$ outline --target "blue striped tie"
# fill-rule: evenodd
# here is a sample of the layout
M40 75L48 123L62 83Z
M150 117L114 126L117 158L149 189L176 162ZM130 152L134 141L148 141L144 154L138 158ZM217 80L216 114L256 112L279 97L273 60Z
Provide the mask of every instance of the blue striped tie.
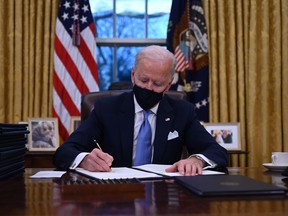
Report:
M144 115L144 120L140 128L138 135L136 149L136 154L134 162L134 166L137 166L145 164L150 164L151 162L152 151L151 140L152 134L150 124L148 120L149 114L150 114L150 110L146 110L148 111L143 111Z

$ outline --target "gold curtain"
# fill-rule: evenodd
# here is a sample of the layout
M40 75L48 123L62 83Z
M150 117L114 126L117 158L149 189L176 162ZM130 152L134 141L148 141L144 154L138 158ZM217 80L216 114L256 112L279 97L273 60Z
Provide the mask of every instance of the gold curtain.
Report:
M233 155L231 165L236 166L260 166L264 162L271 162L270 156L272 151L288 151L288 20L288 1L284 0L202 0L208 29L210 68L210 122L241 122L241 139L242 149L250 153L246 154ZM19 121L27 121L27 117L50 117L52 106L52 85L54 32L59 0L2 0L0 6L0 122L15 123Z
M233 155L231 163L234 166L260 166L265 162L271 162L271 151L288 151L288 86L288 1L283 0L203 0L204 8L208 31L210 67L210 122L240 122L242 150L249 152L246 154Z
M53 50L55 22L58 10L58 0L2 0L0 3L0 62L0 74L1 78L0 93L0 122L15 123L22 121L27 121L27 117L47 117L51 116L52 102L52 83L53 61Z

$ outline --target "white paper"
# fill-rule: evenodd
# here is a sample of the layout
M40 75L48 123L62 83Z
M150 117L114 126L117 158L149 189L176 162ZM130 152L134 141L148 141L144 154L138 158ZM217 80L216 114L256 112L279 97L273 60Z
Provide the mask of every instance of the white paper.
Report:
M83 174L91 177L105 180L112 179L130 179L135 178L139 179L148 178L160 178L162 177L156 174L138 170L125 167L118 167L116 168L111 168L111 171L109 172L94 172L88 171L84 169L80 168L76 168L76 171Z
M64 171L40 171L35 174L29 177L32 178L60 178L63 174L67 173Z
M133 167L139 169L159 174L172 177L173 176L180 176L182 175L178 172L166 172L165 169L170 167L171 165L150 164L146 164L146 165L137 166ZM221 174L225 174L222 172L220 172L208 170L202 170L202 174L204 175Z

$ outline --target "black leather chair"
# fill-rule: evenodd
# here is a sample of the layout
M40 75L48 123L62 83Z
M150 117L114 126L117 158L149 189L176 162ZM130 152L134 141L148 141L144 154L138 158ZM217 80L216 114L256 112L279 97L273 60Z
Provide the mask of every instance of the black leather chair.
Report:
M81 122L85 121L88 117L90 113L93 109L94 108L94 104L96 101L97 100L104 97L114 96L124 93L122 92L132 91L130 90L109 90L107 91L93 92L83 95L81 99ZM164 93L173 98L185 100L187 100L186 94L185 92L173 91L168 91Z
M131 89L133 88L133 84L132 82L122 81L117 81L119 82L115 82L111 83L111 84L108 89L109 90L124 90Z

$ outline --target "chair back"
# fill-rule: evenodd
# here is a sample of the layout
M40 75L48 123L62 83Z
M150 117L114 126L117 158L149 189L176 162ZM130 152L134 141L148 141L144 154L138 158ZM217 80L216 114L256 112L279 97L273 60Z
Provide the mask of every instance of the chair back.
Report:
M82 95L81 102L81 122L85 121L88 117L91 111L93 110L95 102L99 99L106 97L113 96L115 96L131 90L109 90L107 91L93 92ZM174 91L170 90L172 91L167 91L164 93L171 97L176 99L187 100L186 92Z
M117 81L119 82L115 82L111 83L108 89L109 90L124 90L131 89L133 88L133 84L132 82L122 81Z

